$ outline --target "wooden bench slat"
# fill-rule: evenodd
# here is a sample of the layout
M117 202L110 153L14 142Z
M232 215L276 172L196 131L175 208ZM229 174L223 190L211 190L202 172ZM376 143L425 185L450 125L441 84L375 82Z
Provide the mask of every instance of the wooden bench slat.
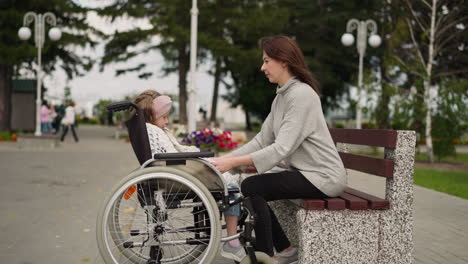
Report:
M346 201L346 207L351 210L366 210L368 207L368 201L355 196L348 193L343 193L343 194L339 196Z
M346 204L345 200L344 200L340 198L327 198L323 200L325 200L326 208L330 210L342 210L346 209Z
M352 188L347 188L344 192L358 197L364 199L368 201L368 205L370 209L378 210L389 209L389 201L384 199L379 198L374 196Z
M325 208L325 201L322 199L303 199L302 202L301 206L305 209L308 210L324 210Z
M394 164L394 160L389 160L358 155L349 153L339 152L341 158L345 167L346 168L355 170L371 174L388 178L393 178Z
M334 142L362 145L382 147L389 148L395 148L397 139L397 131L393 130L369 129L338 129L329 129Z

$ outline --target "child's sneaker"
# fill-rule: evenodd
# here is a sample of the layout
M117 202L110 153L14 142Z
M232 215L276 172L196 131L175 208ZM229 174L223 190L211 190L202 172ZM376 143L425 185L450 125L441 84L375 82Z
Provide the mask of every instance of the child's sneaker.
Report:
M221 252L221 256L226 257L224 258L235 260L233 261L241 262L242 260L246 255L244 248L242 246L236 247L231 246L229 243L230 242L225 242L222 248Z
M273 263L278 264L297 264L298 262L298 251L295 247L291 250L286 252L278 253L274 256L275 262Z

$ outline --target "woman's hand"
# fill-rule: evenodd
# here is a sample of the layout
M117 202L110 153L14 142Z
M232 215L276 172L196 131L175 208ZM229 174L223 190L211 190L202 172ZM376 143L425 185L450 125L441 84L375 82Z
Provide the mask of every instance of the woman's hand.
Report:
M244 165L250 166L254 165L250 155L240 156L238 157L230 155L226 155L226 156L219 157L211 159L210 162L212 164L221 172L223 173L233 168L238 167Z
M221 173L228 171L234 167L233 160L232 158L226 157L217 157L219 158L214 158L210 160L210 163L216 167Z

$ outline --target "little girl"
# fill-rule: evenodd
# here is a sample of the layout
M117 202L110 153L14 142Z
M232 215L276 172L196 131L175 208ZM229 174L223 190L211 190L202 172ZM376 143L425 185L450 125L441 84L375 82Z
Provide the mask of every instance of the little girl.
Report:
M200 150L194 146L184 146L179 143L166 126L169 123L168 118L172 105L171 99L167 96L161 95L157 92L152 90L147 90L136 97L135 102L142 110L144 114L151 151L152 156L157 153L190 152L199 152ZM224 244L221 253L222 256L240 262L245 255L245 252L237 238ZM227 235L230 236L237 234L237 224L240 213L240 205L235 205L224 211L227 228ZM238 188L238 178L227 172L223 174L225 180L230 188Z

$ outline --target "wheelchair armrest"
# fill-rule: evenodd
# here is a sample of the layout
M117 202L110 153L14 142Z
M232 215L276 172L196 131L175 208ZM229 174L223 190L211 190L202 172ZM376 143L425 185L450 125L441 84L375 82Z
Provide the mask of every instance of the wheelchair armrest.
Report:
M162 153L154 154L154 159L159 160L178 159L198 158L214 157L214 152L180 152L178 153Z

